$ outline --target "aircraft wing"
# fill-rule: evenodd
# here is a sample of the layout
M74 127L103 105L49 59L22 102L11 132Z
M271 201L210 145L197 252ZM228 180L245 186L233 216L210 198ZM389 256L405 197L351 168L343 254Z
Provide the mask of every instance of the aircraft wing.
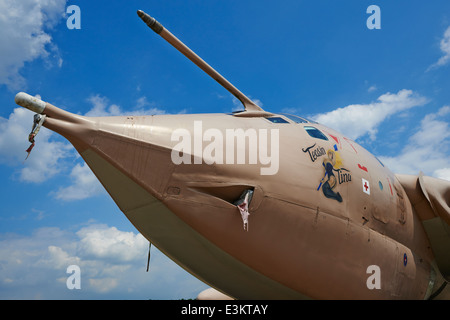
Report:
M450 279L450 182L448 181L426 176L421 173L417 176L409 175L396 175L406 192L410 201L422 223L429 238L439 269L448 282Z

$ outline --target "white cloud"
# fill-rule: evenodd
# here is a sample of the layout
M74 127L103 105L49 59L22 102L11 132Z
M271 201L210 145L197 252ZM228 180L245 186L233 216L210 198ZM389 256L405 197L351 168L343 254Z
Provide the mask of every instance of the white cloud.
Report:
M75 232L62 230L58 228L44 228L38 229L28 236L9 234L0 234L0 299L169 299L192 298L208 287L193 277L153 247L149 272L145 272L148 252L148 242L138 233L122 231L105 225L90 225ZM71 275L66 272L68 265L79 265L81 273L81 290L69 290L66 286L66 280Z
M101 279L89 279L89 284L96 292L101 293L106 293L116 288L119 284L116 278L103 278Z
M55 198L67 201L79 200L95 196L103 193L104 189L98 180L87 165L86 163L77 163L72 169L70 176L72 184L66 187L62 187L57 191L52 193Z
M0 162L12 165L20 165L19 174L19 179L28 182L41 182L52 177L61 171L62 167L61 160L68 156L70 148L68 144L53 140L54 134L42 126L35 140L35 146L28 159L24 161L27 154L25 151L31 145L28 141L28 136L31 131L33 122L33 113L26 108L15 108L7 119L0 117Z
M118 106L114 104L108 106L108 101L106 97L103 97L99 95L96 95L89 97L88 100L92 105L93 106L84 116L93 117L116 116L122 115L122 113L119 106Z
M443 179L450 180L449 156L450 144L450 128L448 118L450 114L450 106L444 106L435 113L428 114L422 119L419 130L405 143L404 147L397 156L379 156L380 160L395 173L406 174L417 174L421 171L428 175ZM417 106L422 106L428 102L426 98L419 95L410 90L402 90L395 94L387 93L380 96L377 101L369 104L350 105L327 113L316 115L313 119L336 130L353 139L360 138L368 134L373 141L376 136L378 126L390 116ZM401 126L397 131L405 130Z
M448 168L444 168L440 169L434 171L434 176L441 179L450 181L450 168L446 167Z
M378 88L374 85L373 85L369 87L367 91L370 93L376 91L377 89Z
M135 234L132 232L123 232L114 227L111 227L94 225L80 230L76 233L80 240L78 244L78 250L84 257L88 257L106 259L110 261L123 262L137 261L140 259L144 262L147 255L148 241L140 234Z
M325 113L313 116L313 120L323 124L340 132L346 136L354 140L368 134L373 141L376 137L377 127L387 118L397 113L414 107L421 106L427 103L427 99L409 90L399 90L398 94L387 93L380 96L377 101L367 104L357 104L344 107Z
M153 103L149 102L145 96L141 97L136 101L136 105L134 109L123 111L120 106L114 104L110 104L107 98L97 94L92 96L87 99L94 106L84 115L86 116L97 117L114 116L135 115L133 116L144 115L158 115L167 113L163 110L155 107Z
M24 87L26 80L19 74L20 70L25 64L38 58L55 59L59 66L63 63L58 50L51 37L46 31L56 25L64 15L66 0L2 0L0 4L0 47L0 84L5 84L12 90L17 90Z
M403 174L417 174L421 171L427 175L437 177L443 179L450 180L449 156L450 144L450 128L448 118L450 114L450 106L444 106L438 112L426 115L421 122L420 128L409 140L398 156L393 157L379 156L380 160L390 168L393 172Z
M440 48L443 53L443 56L439 58L439 60L428 68L427 71L446 65L450 62L450 27L448 27L444 33L443 37L440 42Z

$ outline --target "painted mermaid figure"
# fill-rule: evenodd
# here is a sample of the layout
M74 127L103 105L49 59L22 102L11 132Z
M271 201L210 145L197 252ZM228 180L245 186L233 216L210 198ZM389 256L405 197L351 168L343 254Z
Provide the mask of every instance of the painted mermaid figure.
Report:
M339 171L334 168L336 164L336 156L334 150L328 150L327 155L328 157L324 159L322 164L325 169L325 174L321 181L320 186L319 184L318 191L322 185L323 194L328 198L334 199L339 202L343 201L341 196L339 192L334 192L333 189L336 185L336 178L333 171Z

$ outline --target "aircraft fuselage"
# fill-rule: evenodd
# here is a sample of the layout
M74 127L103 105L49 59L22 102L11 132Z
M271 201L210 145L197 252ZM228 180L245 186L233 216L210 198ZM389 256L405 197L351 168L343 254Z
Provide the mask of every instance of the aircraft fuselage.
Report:
M336 132L317 123L293 121L284 115L261 117L245 117L238 114L212 114L90 118L71 115L47 104L44 112L48 117L44 125L68 138L72 142L124 213L143 235L185 269L224 293L239 299L282 299L315 298L321 299L424 298L429 287L433 256L425 233L396 177L377 159L358 144ZM205 140L204 133L214 128L215 138L248 128L253 128L255 133L277 131L276 135L257 140L267 142L265 157L279 160L277 173L262 175L261 170L270 164L258 162L250 164L250 135L244 136L244 143L237 135L233 144L233 160L226 163L229 141L213 144L215 139ZM235 202L244 190L254 190L249 206L248 227L243 229L243 221ZM372 289L368 282L372 265L379 268L378 286ZM202 153L193 144L202 137ZM239 152L245 152L244 163L238 163ZM223 158L215 157L220 146ZM271 121L272 117L282 118L283 122ZM177 132L181 127L184 131L183 139ZM192 154L186 154L190 142ZM201 121L202 131L197 130ZM270 145L276 142L277 149Z

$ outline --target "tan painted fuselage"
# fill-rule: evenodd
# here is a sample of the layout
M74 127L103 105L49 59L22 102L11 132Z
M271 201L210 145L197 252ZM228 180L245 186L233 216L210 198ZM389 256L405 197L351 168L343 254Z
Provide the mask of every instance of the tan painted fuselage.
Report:
M426 233L397 178L372 155L356 143L321 125L309 122L297 123L282 115L272 115L284 119L284 123L273 123L265 117L246 117L245 113L227 114L164 115L154 116L89 118L71 114L46 103L43 113L47 115L44 126L65 136L75 147L128 218L145 237L192 274L230 296L239 299L292 299L305 298L328 299L381 299L402 298L421 299L430 295L437 270L432 267L434 257ZM211 163L205 151L214 139L203 139L209 128L225 137L227 129L278 130L279 161L277 174L261 175L261 169L269 165L260 163L249 164L250 141L247 140L245 163L237 163L238 143L234 143L234 163ZM191 163L174 164L172 152L181 139L174 141L172 134L181 128L190 134L192 150L202 150L200 161L190 154ZM249 208L248 230L243 229L241 216L234 202L246 188L255 190ZM377 266L380 271L380 288L369 288L367 282L372 273L369 266ZM305 128L317 128L325 135L326 140L310 136ZM231 149L227 149L230 141L223 143L223 159ZM203 143L195 148L195 141Z

